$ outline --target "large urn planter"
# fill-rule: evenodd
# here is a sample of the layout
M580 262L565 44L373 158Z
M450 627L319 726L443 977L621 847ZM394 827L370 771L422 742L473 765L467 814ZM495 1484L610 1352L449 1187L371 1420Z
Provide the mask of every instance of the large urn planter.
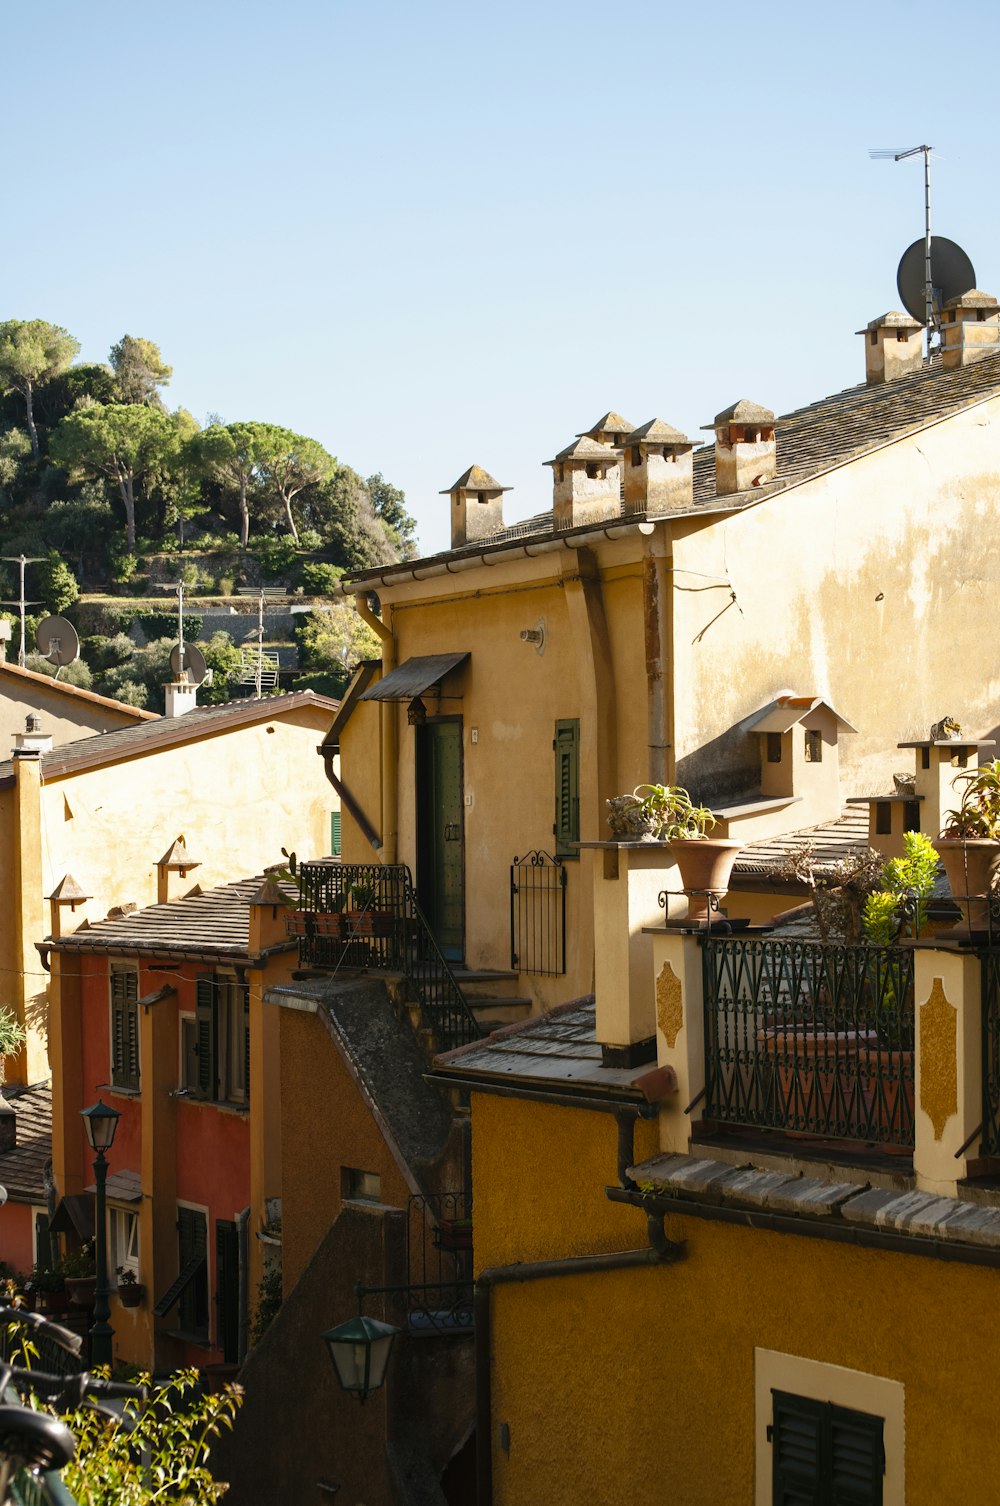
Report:
M720 898L727 892L733 867L743 844L731 839L706 837L704 838L676 839L669 844L670 851L678 865L682 887L688 895L688 922L697 923L706 921L709 914L709 894Z
M964 934L987 930L989 922L989 896L995 871L1000 860L1000 842L990 838L959 838L939 838L933 844L945 869L953 899L961 913L961 918L951 930Z
M96 1275L65 1277L65 1287L70 1303L78 1307L90 1307L94 1305L96 1286Z

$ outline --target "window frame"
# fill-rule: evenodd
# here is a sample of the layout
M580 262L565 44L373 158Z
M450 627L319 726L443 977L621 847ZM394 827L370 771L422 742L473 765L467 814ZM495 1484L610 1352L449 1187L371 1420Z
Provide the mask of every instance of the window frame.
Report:
M755 1506L773 1506L773 1449L766 1432L773 1419L773 1390L777 1390L818 1402L828 1402L839 1408L883 1418L883 1446L886 1464L882 1484L882 1506L906 1506L904 1413L906 1388L898 1381L832 1364L761 1348L755 1348Z
M132 1205L109 1202L107 1207L108 1225L107 1233L109 1274L114 1285L119 1285L116 1279L119 1268L129 1269L139 1281L140 1257L140 1222L138 1208ZM122 1243L126 1248L126 1253L122 1256ZM128 1253L129 1246L133 1248L133 1253ZM132 1226L129 1232L129 1222Z

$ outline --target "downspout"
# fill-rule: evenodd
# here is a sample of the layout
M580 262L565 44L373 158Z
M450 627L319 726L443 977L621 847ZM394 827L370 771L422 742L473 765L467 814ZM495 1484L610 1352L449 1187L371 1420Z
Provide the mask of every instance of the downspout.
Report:
M593 1274L674 1263L684 1256L684 1245L667 1239L664 1228L664 1216L656 1212L647 1212L648 1247L624 1251L522 1263L485 1269L477 1276L474 1293L477 1506L492 1506L492 1485L491 1306L490 1295L494 1286L567 1276Z
M653 534L643 538L643 612L646 680L647 684L647 778L650 783L672 784L676 777L676 758L674 742L674 683L672 574L667 527L657 526Z
M248 1352L249 1310L249 1270L248 1227L250 1210L247 1206L236 1217L238 1248L238 1340L237 1353L238 1363L242 1365Z
M382 830L381 861L386 864L395 864L397 857L397 793L398 781L397 758L397 708L393 702L380 703L381 731L382 798ZM384 677L397 665L394 635L391 626L391 608L383 607L387 620L376 615L370 607L367 595L355 594L353 599L356 611L361 618L380 638L382 647L382 672Z

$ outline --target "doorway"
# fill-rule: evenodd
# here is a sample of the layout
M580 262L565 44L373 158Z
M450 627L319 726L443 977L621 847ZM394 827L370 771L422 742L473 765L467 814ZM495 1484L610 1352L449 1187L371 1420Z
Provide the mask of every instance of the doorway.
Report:
M440 949L449 962L462 960L464 953L464 814L461 716L430 720L416 728L417 889L420 903Z

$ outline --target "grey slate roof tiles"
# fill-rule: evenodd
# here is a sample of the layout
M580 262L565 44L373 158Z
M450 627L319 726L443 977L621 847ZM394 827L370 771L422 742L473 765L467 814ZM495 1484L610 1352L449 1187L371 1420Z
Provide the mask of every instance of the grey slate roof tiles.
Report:
M17 1143L12 1149L0 1154L0 1182L13 1202L31 1203L44 1207L46 1203L46 1173L51 1161L52 1107L51 1085L46 1083L26 1088L12 1086L3 1089L3 1098L15 1110Z

